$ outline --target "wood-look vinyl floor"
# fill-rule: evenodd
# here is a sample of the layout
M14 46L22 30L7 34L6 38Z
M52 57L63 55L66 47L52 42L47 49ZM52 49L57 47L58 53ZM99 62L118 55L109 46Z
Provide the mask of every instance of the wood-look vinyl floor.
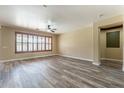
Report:
M107 64L107 61L103 61L101 66L97 66L93 65L92 64L91 62L74 59L63 57L58 56L54 56L52 57L40 58L27 60L17 61L2 63L0 65L0 87L3 88L102 88L107 87L109 88L124 87L124 72L122 72L120 68L119 68L114 65L109 65L109 61Z

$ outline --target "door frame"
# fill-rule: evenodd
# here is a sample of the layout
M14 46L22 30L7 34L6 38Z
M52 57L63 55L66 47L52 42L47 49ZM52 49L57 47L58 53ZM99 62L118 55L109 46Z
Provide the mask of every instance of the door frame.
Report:
M123 26L122 30L123 28L122 32L122 42L123 44L122 45L123 49L122 47L123 53L122 52L123 57L122 70L123 71L124 71L124 23L122 19L121 22L117 22L112 24L113 23L107 24L103 24L105 25L100 26L98 23L93 25L93 34L94 40L93 38L94 44L94 49L93 47L94 51L93 54L94 52L93 63L91 63L97 66L100 66L101 63L100 58L100 27L111 25L120 24L122 24Z

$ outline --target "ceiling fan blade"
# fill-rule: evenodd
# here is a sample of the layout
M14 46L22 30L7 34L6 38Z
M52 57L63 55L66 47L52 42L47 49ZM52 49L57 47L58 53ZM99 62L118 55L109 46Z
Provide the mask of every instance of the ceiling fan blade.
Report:
M52 32L56 32L54 30L50 30Z
M47 6L48 5L44 5L42 6L46 8Z
M48 25L48 29L51 29L50 26L51 25Z
M58 30L56 29L51 29L54 30Z

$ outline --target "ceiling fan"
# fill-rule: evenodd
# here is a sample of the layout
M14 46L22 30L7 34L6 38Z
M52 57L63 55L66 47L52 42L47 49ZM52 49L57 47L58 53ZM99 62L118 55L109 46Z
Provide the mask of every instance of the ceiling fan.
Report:
M47 30L53 32L55 32L57 30L55 24L52 24L54 23L50 20L48 20ZM43 5L44 8L47 8L47 5Z
M53 25L48 25L48 30L52 32L55 32L57 29L52 26Z

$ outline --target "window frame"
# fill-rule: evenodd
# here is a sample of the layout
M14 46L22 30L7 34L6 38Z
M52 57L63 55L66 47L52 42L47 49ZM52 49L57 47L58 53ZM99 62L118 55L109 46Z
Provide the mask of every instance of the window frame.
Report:
M52 36L41 35L29 33L19 32L15 32L15 53L28 53L41 52L47 52L52 51L53 47L52 48L53 44L52 46L53 43L52 40L53 42L52 38L53 40ZM37 36L37 49L35 52L34 49L34 42L32 44L32 51L29 51L29 36L31 35L34 41L34 35L35 36ZM22 41L21 42L21 51L17 51L17 42L18 44L17 39L17 35L20 34L21 34ZM27 35L27 51L23 51L23 35ZM51 38L51 50L46 50L46 38ZM43 43L41 43L41 50L38 50L38 43L39 44L38 40L38 36L42 38L44 37L45 42ZM44 44L44 50L42 50L42 44Z
M106 32L106 48L120 48L120 31L110 31L110 32ZM111 40L110 36L111 37L111 34L115 34L116 36L114 36L114 41L113 40ZM114 45L108 45L111 44L111 42L110 41L112 41L112 44L114 42ZM115 41L115 38L116 38L116 40L118 40L118 41ZM117 38L119 38L117 39ZM116 34L115 33L116 33Z

